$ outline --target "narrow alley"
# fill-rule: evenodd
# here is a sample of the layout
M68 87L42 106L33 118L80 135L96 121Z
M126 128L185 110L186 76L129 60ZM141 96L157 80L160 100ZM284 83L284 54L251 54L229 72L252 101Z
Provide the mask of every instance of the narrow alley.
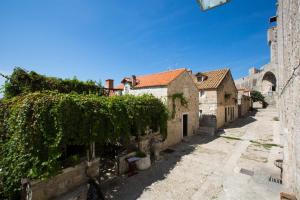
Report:
M196 199L194 200L215 199L221 200L229 199L233 200L244 199L269 199L271 200L279 198L279 193L284 185L270 181L270 177L280 180L281 170L273 163L278 159L282 159L282 147L279 130L279 124L275 108L259 109L246 117L239 119L223 130L219 132L219 136L212 138L208 136L195 135L188 140L172 148L173 152L170 151L163 153L163 159L155 163L151 168L136 175L128 178L124 176L115 180L104 186L104 191L109 199L180 199Z

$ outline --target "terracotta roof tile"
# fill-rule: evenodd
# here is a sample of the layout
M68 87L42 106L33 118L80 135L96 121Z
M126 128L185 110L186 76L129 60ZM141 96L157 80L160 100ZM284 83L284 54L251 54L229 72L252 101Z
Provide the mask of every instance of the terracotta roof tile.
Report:
M229 69L221 69L217 70L205 72L202 72L200 73L208 78L201 82L198 82L196 76L194 77L194 81L195 81L198 88L199 89L216 89L220 84L225 77L226 75L229 71Z
M134 88L154 87L161 86L166 86L173 80L181 74L187 70L183 68L182 69L178 69L162 72L153 74L138 76L136 77L137 83L137 84ZM121 89L119 88L124 88L124 86L122 83L115 88ZM128 79L127 77L126 81ZM124 78L123 80L125 80Z
M124 85L122 84L117 85L119 86L114 87L114 89L119 90L123 90L124 89Z
M156 86L165 86L167 85L173 80L186 70L187 69L177 69L175 70L167 71L153 74L140 76L137 77L137 86L136 84L135 88L149 87Z

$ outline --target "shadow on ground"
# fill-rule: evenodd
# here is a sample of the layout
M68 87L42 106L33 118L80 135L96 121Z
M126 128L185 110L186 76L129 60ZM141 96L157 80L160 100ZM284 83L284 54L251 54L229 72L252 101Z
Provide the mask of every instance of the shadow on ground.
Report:
M206 135L194 135L187 140L171 148L174 152L164 153L161 154L163 158L159 161L154 162L151 167L147 170L143 171L139 171L138 174L128 178L126 174L102 185L102 191L104 192L107 199L127 200L136 199L142 194L145 189L153 183L164 179L169 172L173 169L183 156L187 155L194 151L195 147L196 147L200 144L204 144L210 142L217 138Z
M240 118L237 119L231 123L223 127L226 128L241 128L256 121L255 117L258 111L255 108L254 110L250 112L244 116ZM222 129L218 130L222 133L222 130L224 134L224 130Z
M194 151L197 146L199 145L208 143L219 137L223 132L224 134L224 129L219 129L217 136L202 135L195 135L189 138L188 141L184 141L177 145L172 148L174 151L169 151L169 153L162 153L163 158L159 161L154 162L151 167L147 170L143 171L139 171L138 174L131 177L127 177L127 174L116 178L102 185L102 191L104 192L107 199L124 200L130 200L137 199L151 184L164 179L167 175L176 165L180 161L182 157L189 154ZM256 121L255 116L258 110L254 110L247 115L243 117L238 119L224 128L240 128L255 121Z

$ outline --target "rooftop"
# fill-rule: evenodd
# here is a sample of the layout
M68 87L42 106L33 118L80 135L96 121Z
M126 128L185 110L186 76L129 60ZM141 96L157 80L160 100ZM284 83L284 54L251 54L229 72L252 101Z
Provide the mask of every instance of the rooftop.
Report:
M201 74L206 76L207 78L204 80L200 82L199 82L195 79L196 84L199 90L200 89L216 89L220 84L225 77L229 71L229 69L225 68L226 69L222 69L211 71L205 72L201 72Z
M187 70L184 68L180 68L182 69L177 69L163 72L146 75L138 76L136 78L136 85L133 87L136 88L152 87L163 86L167 86L167 85L181 74ZM131 82L131 79L127 77L125 78L124 78L122 82ZM115 87L119 89L124 87L123 83Z

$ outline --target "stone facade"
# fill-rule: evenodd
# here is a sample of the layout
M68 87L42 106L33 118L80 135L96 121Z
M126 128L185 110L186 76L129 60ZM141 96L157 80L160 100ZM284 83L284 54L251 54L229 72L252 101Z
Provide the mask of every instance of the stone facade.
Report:
M230 70L229 71L225 71L226 75L222 79L220 83L216 88L212 88L202 89L199 86L199 103L200 123L200 127L210 127L219 128L233 121L238 117L237 92L234 82L231 75ZM207 72L208 75L211 72ZM223 74L217 75L222 76Z
M173 80L167 85L146 87L139 88L135 88L130 85L132 83L125 83L124 86L123 94L141 95L146 94L151 94L160 99L166 104L169 111L171 113L173 109L172 95L182 93L188 104L187 106L181 105L180 99L175 99L176 108L175 117L168 120L168 135L166 139L160 148L165 149L180 142L183 138L183 115L187 115L187 136L191 136L198 130L199 124L198 102L199 102L198 94L198 90L192 78L192 75L186 70ZM139 77L136 77L138 82Z
M218 98L217 96L218 101L217 118L217 128L221 127L233 121L238 118L238 103L237 105L238 94L237 89L232 78L231 73L228 73L220 85L217 90Z
M159 87L155 87L139 89L129 90L128 94L136 95L151 94L156 97L160 99L165 103L167 102L168 91L168 87L166 86L161 87L163 86Z
M168 108L171 112L173 106L172 99L172 95L178 93L183 93L183 95L188 102L187 107L181 105L179 98L175 100L176 106L175 118L168 121L168 136L164 144L164 148L165 147L176 144L183 139L183 114L188 114L188 131L187 135L190 136L196 133L199 126L199 121L198 104L199 100L198 95L198 90L189 72L185 72L178 77L169 84L168 89L168 103L167 101Z
M250 91L244 90L245 89L242 89L238 90L238 116L241 117L247 114L248 112L252 107L252 101L250 95Z
M299 0L278 0L277 21L278 59L277 57L278 67L278 80L279 106L278 106L280 117L281 131L285 134L284 149L284 160L283 181L286 186L291 187L299 200L300 198L300 99L300 24L300 4Z
M61 173L47 180L35 181L31 182L32 199L33 200L52 199L57 198L87 183L89 179L88 176L92 177L96 177L99 173L99 159L96 159L90 163L84 162L78 165L64 169ZM86 199L85 194L79 193L78 195L78 199Z
M241 78L235 81L237 88L247 88L247 89L260 91L265 97L266 102L271 105L276 105L278 97L278 66L278 47L277 28L278 27L274 26L269 29L267 34L268 38L268 43L270 47L270 57L271 59L269 63L261 67L260 69L252 68L249 69L249 76Z
M260 70L253 68L249 69L250 74L246 77L241 78L235 81L237 88L247 88L247 89L260 91L265 97L266 102L271 105L276 105L277 97L278 86L277 81L278 76L276 71L276 65L272 65L271 63L268 64L263 66Z
M217 90L213 89L209 89L205 90L199 91L199 111L200 119L199 126L202 127L212 127L217 128L217 117L218 103L218 99Z

